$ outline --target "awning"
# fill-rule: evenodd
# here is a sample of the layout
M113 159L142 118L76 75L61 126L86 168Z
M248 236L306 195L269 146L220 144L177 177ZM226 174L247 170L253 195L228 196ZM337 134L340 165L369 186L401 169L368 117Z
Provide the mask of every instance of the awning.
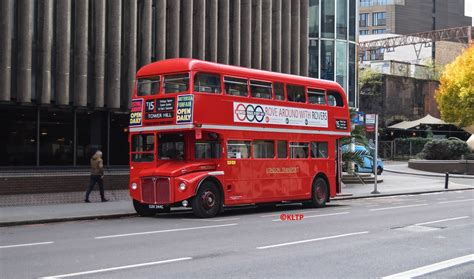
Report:
M424 117L420 119L412 121L403 121L399 123L389 126L388 127L388 128L393 129L400 129L405 130L416 127L423 124L428 125L446 125L451 124L439 119L434 117L428 114Z

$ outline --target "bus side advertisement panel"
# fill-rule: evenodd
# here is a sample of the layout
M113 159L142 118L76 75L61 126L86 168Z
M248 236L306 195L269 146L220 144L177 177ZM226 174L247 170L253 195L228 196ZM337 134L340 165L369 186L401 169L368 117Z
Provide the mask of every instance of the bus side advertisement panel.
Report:
M233 118L234 122L239 123L271 124L300 126L309 127L328 128L328 111L289 107L267 105L261 104L254 104L237 102L233 102Z

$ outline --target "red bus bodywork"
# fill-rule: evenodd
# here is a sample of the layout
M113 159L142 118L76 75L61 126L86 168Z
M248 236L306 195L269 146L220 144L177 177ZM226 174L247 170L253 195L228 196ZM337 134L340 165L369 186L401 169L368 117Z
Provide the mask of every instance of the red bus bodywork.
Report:
M137 205L152 208L189 205L205 181L217 186L223 206L311 200L313 193L312 186L318 177L325 180L328 186L327 201L335 195L338 181L337 156L337 140L350 135L349 109L344 91L336 82L219 64L191 59L171 59L148 64L137 72L137 80L159 78L160 82L154 94L138 96L136 88L133 94L130 131L130 194ZM225 78L247 78L247 88L250 89L250 80L272 83L272 100L258 97L226 95ZM183 159L177 160L161 159L158 149L161 137L178 135L184 143ZM195 92L195 75L201 73L218 75L220 83L220 93ZM189 85L182 93L163 93L165 77L175 74L189 74ZM296 158L291 154L296 153L299 143L308 143L311 150L313 142L327 142L324 158L312 158L308 153L306 158ZM196 159L196 143L207 140L216 142L219 149L217 158ZM230 158L230 141L241 143L250 142L249 158ZM254 145L257 140L270 146L273 142L273 158L253 158ZM289 92L286 85L304 86L306 102L291 102L287 100ZM323 91L325 104L308 103L308 88ZM150 135L148 142L151 150L142 151L132 138L137 135ZM276 100L275 87L277 83L283 84L285 100ZM278 152L284 154L283 147L277 152L277 143L287 142L286 158L278 158ZM327 105L330 94L338 96L337 104ZM145 163L135 157L147 158ZM139 152L148 153L147 157Z

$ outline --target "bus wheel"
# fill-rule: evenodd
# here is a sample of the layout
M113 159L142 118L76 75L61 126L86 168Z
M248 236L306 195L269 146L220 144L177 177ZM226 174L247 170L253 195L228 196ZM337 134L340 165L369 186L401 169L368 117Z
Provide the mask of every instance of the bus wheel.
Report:
M323 178L319 177L314 181L312 189L312 203L313 207L320 208L325 207L328 195L328 186L326 182Z
M208 218L213 217L219 213L222 205L222 201L221 196L216 185L210 182L205 182L200 188L196 196L192 200L191 204L192 204L193 213L198 217L203 218Z
M135 210L138 214L139 215L143 217L151 217L155 215L157 213L156 210L148 208L148 206L139 202L135 200L133 200L133 205Z

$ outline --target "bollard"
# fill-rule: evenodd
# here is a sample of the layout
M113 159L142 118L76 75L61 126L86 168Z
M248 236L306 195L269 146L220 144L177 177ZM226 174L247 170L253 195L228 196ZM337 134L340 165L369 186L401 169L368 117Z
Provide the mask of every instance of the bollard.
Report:
M445 189L448 189L449 176L449 172L446 172L445 175Z

